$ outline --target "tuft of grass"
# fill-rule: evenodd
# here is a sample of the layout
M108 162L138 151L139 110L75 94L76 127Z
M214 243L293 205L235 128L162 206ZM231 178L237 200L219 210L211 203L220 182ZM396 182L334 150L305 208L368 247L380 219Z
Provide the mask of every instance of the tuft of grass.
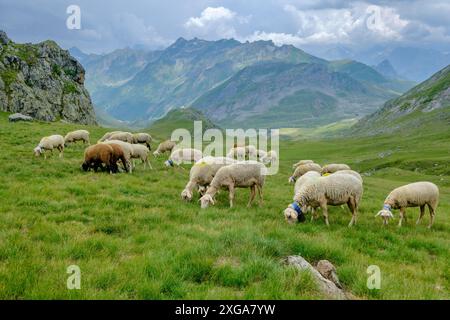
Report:
M235 208L229 209L226 191L219 193L216 206L201 211L196 197L192 203L181 202L180 193L189 179L189 168L165 168L164 157L150 159L155 170L144 170L140 164L132 174L85 173L80 169L85 145L75 144L66 148L64 158L54 155L45 160L32 156L32 151L42 136L66 133L71 130L84 128L90 131L93 142L111 129L98 127L58 123L8 123L7 113L0 113L0 160L2 164L0 175L0 298L5 299L324 299L310 275L282 263L287 255L301 255L312 263L328 258L335 266L344 288L360 299L449 299L450 176L447 170L430 168L431 163L443 168L450 155L448 148L450 132L446 131L406 135L319 140L302 139L281 141L279 174L268 177L264 189L265 205L246 208L249 192L243 188L237 191ZM294 225L285 224L282 212L293 197L293 186L287 183L292 164L300 159L312 159L320 163L342 162L363 173L365 189L357 225L351 229L346 226L351 218L347 208L329 207L331 227L327 228L322 220ZM441 198L433 230L426 229L427 218L417 227L414 222L418 215L418 208L407 209L408 222L401 230L396 227L397 218L385 228L375 216L390 190L403 184L421 180L430 180L440 186ZM67 290L67 267L76 264L81 268L81 290ZM368 265L378 265L381 270L381 290L369 290L366 285Z

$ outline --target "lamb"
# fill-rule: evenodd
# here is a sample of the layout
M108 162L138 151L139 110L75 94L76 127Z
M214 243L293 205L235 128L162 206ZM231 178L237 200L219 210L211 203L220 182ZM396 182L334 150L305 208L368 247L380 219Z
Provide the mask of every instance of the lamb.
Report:
M159 144L157 150L153 153L155 157L159 156L159 155L164 153L168 151L168 152L172 152L172 151L176 145L176 143L175 141L167 140Z
M379 211L376 215L382 217L385 225L388 224L388 219L393 218L392 209L400 209L400 218L398 226L402 227L402 221L406 219L406 207L420 207L420 214L416 224L420 223L422 218L425 213L425 206L428 206L430 217L430 221L428 228L432 227L434 221L436 210L439 200L439 188L433 183L423 181L425 182L417 182L405 185L392 190L385 200L384 203L383 209Z
M189 181L184 189L181 193L181 198L187 201L191 201L193 197L193 192L196 187L199 187L199 192L202 196L203 190L210 184L214 177L217 171L224 166L232 164L236 162L236 160L230 158L224 157L215 157L209 156L201 159L194 164L190 171L190 176Z
M322 169L322 175L330 174L341 170L351 170L351 169L348 165L344 164L327 164L329 165L325 165Z
M291 183L293 183L300 177L304 174L309 171L315 171L320 173L322 171L322 167L321 169L320 165L313 163L306 163L308 164L300 165L295 169L295 170L293 174L289 179L288 181Z
M84 156L84 161L81 168L85 171L92 169L95 171L105 165L106 169L111 173L115 170L115 166L117 166L114 161L115 161L114 150L111 145L107 144L99 143L101 144L92 145L85 149Z
M132 134L129 132L119 132L111 135L109 137L107 140L107 141L112 140L118 140L129 143L133 143L134 138Z
M266 153L266 154L261 160L263 163L268 164L270 163L272 166L278 159L278 154L273 150L270 151Z
M284 213L285 219L289 222L304 221L303 213L306 212L309 206L314 209L318 207L322 209L326 225L329 226L327 205L338 205L347 204L352 214L352 218L349 224L350 227L356 223L357 213L359 205L363 192L363 187L361 182L352 175L346 174L323 176L306 183L300 188L294 197L294 202L285 209Z
M66 147L68 143L74 143L78 141L83 141L83 143L87 143L89 146L90 144L89 132L86 130L77 130L75 131L74 131L67 133L64 139L65 141L65 145Z
M293 169L297 168L298 166L307 164L311 163L315 163L314 162L313 160L301 160L299 161L292 166Z
M132 145L126 142L124 142L120 140L108 140L102 143L105 144L116 144L120 146L121 146L122 150L123 150L126 161L126 167L128 172L131 173L132 173L132 165L131 160L133 153Z
M145 146L140 144L131 144L132 153L131 156L132 159L140 159L144 165L144 169L146 167L146 163L148 165L150 169L154 169L153 168L148 158L149 153L149 149ZM133 167L135 167L134 163L133 162Z
M202 158L203 156L201 151L196 149L190 148L180 148L182 149L177 149L172 152L169 158L165 163L166 166L170 166L179 165L182 163L189 163L193 161L196 162Z
M44 157L46 160L46 156L45 151L49 150L53 155L53 148L57 148L59 152L60 152L59 157L63 157L64 147L64 137L60 135L50 135L52 136L43 137L40 141L38 145L34 148L34 152L35 156L39 156L44 153Z
M332 174L348 174L352 175L362 182L363 182L363 180L360 174L357 172L353 170L339 170Z
M134 133L133 136L133 144L139 144L137 143L144 144L147 146L149 150L151 150L151 146L150 143L152 142L152 138L150 134L146 133Z
M251 193L247 207L249 207L255 198L256 190L258 190L261 205L263 200L262 189L264 184L267 171L266 167L262 163L254 161L244 161L222 167L218 170L206 192L200 199L201 204L201 208L207 208L209 204L215 205L214 196L221 188L228 188L229 192L230 208L233 207L235 188L251 188Z
M109 139L112 135L123 132L124 131L111 131L113 132L108 132L103 135L102 138L101 138L96 142L99 143L103 142Z

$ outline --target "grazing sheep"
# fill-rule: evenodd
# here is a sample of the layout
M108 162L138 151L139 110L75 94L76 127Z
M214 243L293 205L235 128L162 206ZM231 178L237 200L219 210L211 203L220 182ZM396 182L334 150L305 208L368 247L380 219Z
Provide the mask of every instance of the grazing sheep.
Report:
M254 161L246 161L244 162L240 162L222 167L218 170L206 192L200 199L201 204L201 208L207 208L209 204L215 205L214 196L221 188L228 188L229 191L230 207L233 207L235 188L251 188L251 194L247 207L249 207L255 198L256 190L258 190L261 205L263 200L262 190L264 183L267 170L264 164Z
M110 167L113 173L117 173L119 170L118 171L117 161L121 161L124 170L127 172L129 169L128 163L124 152L122 147L118 144L114 143L107 144L112 147L113 151L112 157L111 158ZM145 148L147 147L142 146Z
M300 161L296 163L291 167L294 169L299 166L302 165L313 163L315 162L312 160L300 160Z
M132 165L131 160L133 153L132 144L118 140L108 140L102 143L105 144L116 144L120 146L121 146L122 150L123 150L126 161L126 164L127 172L132 173Z
M321 177L320 173L315 171L309 171L304 174L298 179L296 180L294 188L294 202L295 200L295 196L302 186L311 181L312 181L317 178ZM316 210L311 208L312 207L308 207L307 210L308 211L312 210L311 221L316 218ZM301 219L304 216L300 216Z
M322 175L334 173L334 172L342 170L351 170L351 169L348 165L344 164L327 164L329 165L325 165L322 169Z
M259 149L257 149L257 156L260 161L267 156L267 152L263 150Z
M273 150L270 151L266 153L266 154L261 160L263 163L268 164L270 163L272 166L278 159L278 154Z
M101 138L96 142L99 143L103 142L105 141L109 139L110 139L111 136L118 133L122 133L124 131L111 131L113 132L108 132L103 135L102 138Z
M140 159L144 165L144 170L147 164L151 170L152 169L153 169L148 157L149 153L149 149L145 146L140 144L131 144L132 153L131 156L132 159ZM133 163L133 167L135 167L134 161Z
M351 226L356 223L357 213L363 190L362 183L352 175L346 174L335 175L323 176L308 182L301 186L294 198L294 202L285 209L284 214L287 221L292 222L304 220L303 213L307 211L308 206L314 209L320 207L322 210L326 225L329 226L328 215L328 205L338 205L347 204L352 214L352 218L349 224Z
M247 145L249 146L236 146L230 149L229 153L228 151L227 157L240 160L241 161L248 159L256 160L258 157L258 149L256 149L256 147L252 145Z
M172 152L172 151L176 145L176 143L175 141L167 140L165 141L160 143L158 146L157 150L153 153L155 157L168 151L168 152Z
M152 142L152 138L150 134L146 133L134 133L133 136L133 144L144 144L149 148L147 149L151 150L151 146L150 143Z
M34 152L35 156L39 156L44 153L44 157L46 160L46 156L45 151L49 150L53 155L53 148L57 148L59 152L60 152L59 157L63 157L64 147L64 137L60 135L50 135L52 136L43 137L40 141L38 145L34 148Z
M88 145L90 144L90 140L89 133L87 130L78 130L74 131L67 133L64 139L65 141L65 145L66 147L68 143L74 143L78 141L83 141L83 143L87 143Z
M232 164L236 162L236 160L226 157L215 157L209 156L201 159L194 164L190 171L190 176L189 181L181 193L181 198L187 201L191 201L193 197L193 191L197 186L201 195L203 190L210 184L214 177L217 171L224 166Z
M362 182L363 182L362 176L357 172L353 170L340 170L333 173L334 174L348 174L352 175Z
M114 149L111 145L107 144L100 143L100 144L93 145L86 148L84 154L84 161L81 168L85 171L92 169L96 171L104 165L107 171L111 173L115 170L116 166L114 153Z
M309 171L315 171L320 173L322 169L320 166L320 165L313 163L306 163L308 164L300 165L295 169L295 170L293 174L289 179L289 183L293 183L300 177L304 174Z
M129 143L132 144L134 139L133 136L130 132L119 132L111 135L107 140L108 141L113 140L117 140Z
M170 166L179 165L182 163L187 163L196 162L202 158L203 156L201 151L196 149L190 148L180 148L182 149L177 149L172 152L169 158L165 163L166 166Z
M388 219L393 217L391 210L394 209L400 209L400 218L398 226L402 227L402 221L406 219L406 207L420 207L420 214L416 224L419 224L425 212L425 206L428 206L430 217L430 221L428 228L432 227L434 221L435 213L439 200L439 190L437 186L430 182L416 182L399 187L390 192L386 199L385 198L383 209L376 214L376 216L381 216L384 220L384 224L388 224Z

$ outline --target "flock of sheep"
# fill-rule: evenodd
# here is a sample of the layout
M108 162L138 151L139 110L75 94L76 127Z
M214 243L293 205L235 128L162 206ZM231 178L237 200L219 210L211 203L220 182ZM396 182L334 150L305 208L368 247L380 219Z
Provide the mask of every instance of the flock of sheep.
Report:
M184 163L194 163L190 171L189 180L181 194L182 199L189 201L193 199L195 190L200 194L199 201L202 209L216 203L215 195L222 189L228 190L230 207L234 204L235 188L250 188L250 198L247 206L251 205L258 193L260 206L263 201L263 187L267 173L266 164L272 164L278 160L278 154L273 150L266 152L251 145L234 146L225 157L204 156L200 150L189 148L177 148L176 142L169 140L160 143L154 154L156 157L169 151L170 155L164 165L172 166ZM311 160L301 160L293 165L294 172L289 179L289 183L295 183L293 202L283 211L287 222L305 222L305 214L311 211L311 220L317 218L317 210L321 209L326 225L329 225L328 214L328 206L347 205L351 212L352 216L349 226L356 224L358 209L363 193L363 180L360 174L345 164L328 164L323 167ZM148 133L132 133L120 131L107 132L96 144L87 147L84 154L83 170L105 170L111 173L119 172L119 162L124 171L131 173L135 165L133 159L140 159L145 166L152 168L149 160L152 138ZM430 182L416 182L396 188L386 198L382 209L375 215L382 217L385 225L393 217L392 209L400 209L399 227L406 218L406 207L420 207L420 214L417 224L421 221L427 205L430 215L429 229L433 225L436 209L439 199L439 191L437 186ZM64 137L58 134L42 138L34 152L37 157L57 148L62 158L64 149L71 143L82 141L86 144L90 144L89 132L85 130L77 130L69 133Z

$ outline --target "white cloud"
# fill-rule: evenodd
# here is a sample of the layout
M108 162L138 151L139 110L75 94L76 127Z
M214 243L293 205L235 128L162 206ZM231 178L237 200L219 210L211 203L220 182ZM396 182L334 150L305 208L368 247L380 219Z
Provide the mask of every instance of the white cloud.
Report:
M201 13L199 17L190 17L184 24L185 29L192 35L208 38L232 38L237 37L236 30L234 24L240 24L247 23L251 17L246 17L240 16L235 12L227 8L220 6L222 7L206 7Z

